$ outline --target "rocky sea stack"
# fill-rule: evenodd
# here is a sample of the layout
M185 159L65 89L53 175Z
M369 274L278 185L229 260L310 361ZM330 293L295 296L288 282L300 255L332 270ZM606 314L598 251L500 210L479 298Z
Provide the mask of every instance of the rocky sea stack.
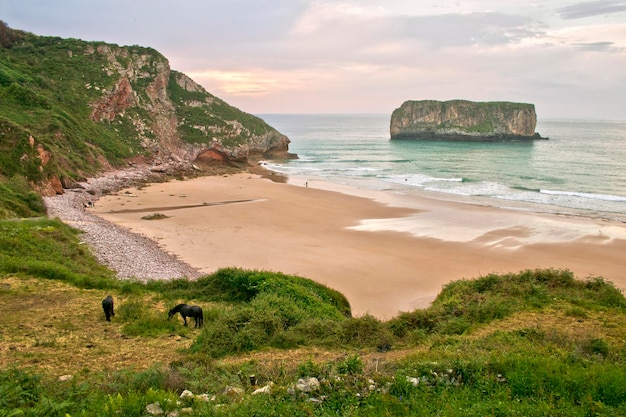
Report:
M438 101L429 100L407 101L392 113L390 125L390 134L392 139L445 140L476 141L522 140L545 139L535 132L537 118L534 105L525 103L501 102L475 102L464 100Z

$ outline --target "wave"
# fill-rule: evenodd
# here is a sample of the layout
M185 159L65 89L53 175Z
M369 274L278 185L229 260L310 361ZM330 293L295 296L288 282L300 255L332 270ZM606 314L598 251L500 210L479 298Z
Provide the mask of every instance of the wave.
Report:
M477 181L472 181L468 182L462 181L449 181L447 182L439 182L430 184L425 188L427 191L440 192L451 194L467 196L481 196L498 198L502 196L510 195L510 188L504 184L495 182Z
M307 167L300 166L296 168L292 166L283 164L268 163L263 161L258 164L271 171L284 174L295 174L315 173L321 173L327 170L323 168Z
M368 163L377 162L377 161L370 159L342 159L339 161L336 162L347 163L363 164Z
M530 192L541 192L541 190L537 188L530 188L522 186L512 186L511 188L515 190Z
M381 169L369 167L345 167L343 168L337 168L331 169L332 168L327 169L330 171L343 172L378 172L382 171Z
M450 183L451 182L457 182L461 183L465 180L462 178L442 178L434 177L426 175L414 174L410 174L408 175L399 175L383 176L379 176L379 179L390 182L398 184L402 184L406 185L413 186L423 187L429 184L440 182Z
M607 194L601 194L578 192L565 191L551 190L547 190L541 189L540 193L544 194L560 196L567 196L585 198L589 199L606 201L619 202L626 202L626 197Z

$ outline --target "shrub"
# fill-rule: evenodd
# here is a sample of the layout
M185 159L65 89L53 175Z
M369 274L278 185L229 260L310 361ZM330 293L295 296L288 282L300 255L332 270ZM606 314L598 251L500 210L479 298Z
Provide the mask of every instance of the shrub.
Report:
M338 374L357 375L362 374L364 369L364 363L357 354L349 356L337 363L336 367Z
M438 325L441 319L441 313L437 311L438 310L432 307L426 310L418 309L409 313L403 313L385 323L386 325L393 334L398 337L403 337L412 331L417 329L422 330L427 333L434 331Z
M312 317L294 326L288 330L289 333L293 333L295 337L303 340L303 344L309 345L328 346L335 346L341 343L341 321L323 318Z
M589 341L588 346L588 350L590 353L600 355L604 357L607 357L609 353L609 345L606 340L600 338L596 338Z
M593 277L582 283L582 287L589 292L591 297L593 297L594 301L601 306L608 307L626 308L626 299L620 289L616 288L614 284L606 281L600 277Z
M314 377L321 378L324 374L324 369L322 365L315 363L309 358L307 361L298 365L297 370L297 377Z
M371 346L375 346L380 350L388 350L393 342L393 337L387 328L383 326L381 322L371 315L366 315L361 317L342 321L339 331L341 344L345 344L357 347Z
M18 369L11 369L4 371L0 371L0 409L7 410L17 408L30 407L36 404L39 400L42 389L40 385L40 377Z

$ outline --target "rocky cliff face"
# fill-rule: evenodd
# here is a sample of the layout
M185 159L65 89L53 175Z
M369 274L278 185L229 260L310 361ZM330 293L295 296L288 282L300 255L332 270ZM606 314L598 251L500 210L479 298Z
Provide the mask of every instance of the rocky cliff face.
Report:
M23 176L45 195L62 192L62 187L71 186L73 180L95 175L111 168L124 167L130 163L154 165L159 172L181 170L201 170L208 166L242 166L262 158L291 157L288 151L289 139L259 118L239 110L211 94L184 74L173 70L165 57L153 49L136 46L121 47L117 45L51 37L42 37L9 28L1 21L0 28L11 34L10 42L0 42L0 151L5 157L0 159L0 178L9 178L15 175Z
M474 102L462 100L444 101L423 100L425 101L407 101L392 113L390 125L390 134L392 139L455 140L495 140L518 139L537 139L541 138L535 131L537 117L533 104L502 102Z
M136 54L125 48L102 45L94 49L90 48L85 52L104 55L110 65L103 69L109 76L118 77L111 90L104 90L102 97L90 103L92 110L91 118L97 122L113 122L118 118L130 118L143 147L156 156L171 156L175 159L193 161L200 157L205 162L213 155L217 155L213 162L246 161L249 157L287 156L289 139L256 117L242 112L209 93L185 74L170 70L168 61L158 54Z

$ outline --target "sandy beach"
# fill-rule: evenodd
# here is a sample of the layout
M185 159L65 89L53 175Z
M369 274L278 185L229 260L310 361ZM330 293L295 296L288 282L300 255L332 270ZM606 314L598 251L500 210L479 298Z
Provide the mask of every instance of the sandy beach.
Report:
M570 269L580 278L600 276L626 289L626 225L622 223L574 216L543 214L435 199L431 197L345 189L335 185L321 182L292 179L287 183L278 183L254 174L225 175L155 184L139 189L134 188L101 198L90 211L107 220L153 239L163 248L204 273L231 266L281 272L309 278L342 292L350 301L355 317L368 313L381 319L388 319L402 312L427 307L444 285L454 280L538 268ZM157 212L169 217L158 220L141 219Z

